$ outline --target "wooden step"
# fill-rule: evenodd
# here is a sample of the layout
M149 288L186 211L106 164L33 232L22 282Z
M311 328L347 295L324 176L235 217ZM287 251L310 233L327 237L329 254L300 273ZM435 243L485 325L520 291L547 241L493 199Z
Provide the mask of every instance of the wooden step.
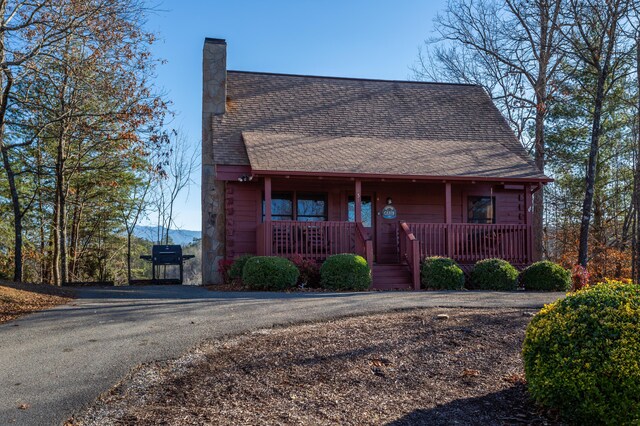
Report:
M411 275L406 265L398 264L379 264L374 265L372 273L373 277L373 283L372 288L380 290L408 290L412 289L412 282Z

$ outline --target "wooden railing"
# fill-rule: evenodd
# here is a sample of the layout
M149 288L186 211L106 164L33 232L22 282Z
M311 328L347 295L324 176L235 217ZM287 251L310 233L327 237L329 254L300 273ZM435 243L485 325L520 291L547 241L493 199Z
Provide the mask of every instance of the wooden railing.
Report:
M419 242L411 231L407 223L401 221L399 230L400 254L402 259L406 261L412 277L412 282L414 290L420 290L420 263L421 255Z
M364 227L361 223L356 223L356 254L360 255L366 259L370 269L373 270L373 245L372 241Z
M529 262L530 256L529 246L531 237L531 229L530 225L508 224L453 224L431 223L407 223L408 227L419 242L421 257L438 256L447 256L461 263L473 263L486 258L501 258L516 264L525 264Z
M296 255L319 261L326 259L330 255L342 253L356 253L356 224L352 222L324 221L305 222L301 221L272 221L259 224L257 230L258 255L290 257Z

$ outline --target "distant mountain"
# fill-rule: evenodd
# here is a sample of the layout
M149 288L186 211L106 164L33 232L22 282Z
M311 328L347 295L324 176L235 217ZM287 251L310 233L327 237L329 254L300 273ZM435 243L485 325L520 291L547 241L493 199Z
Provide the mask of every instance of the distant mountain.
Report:
M201 239L201 231L179 230L169 229L169 236L173 243L184 246L190 244L196 239ZM156 243L160 227L156 226L147 226L137 225L134 230L134 235L139 238L147 240ZM162 230L161 234L164 234Z

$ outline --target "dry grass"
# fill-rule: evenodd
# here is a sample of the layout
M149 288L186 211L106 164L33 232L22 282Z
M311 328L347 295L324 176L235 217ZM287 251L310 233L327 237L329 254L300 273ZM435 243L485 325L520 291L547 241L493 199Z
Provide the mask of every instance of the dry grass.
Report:
M61 304L68 303L71 299L71 294L69 291L47 285L39 284L40 285L23 283L19 284L0 281L0 323L6 322L27 314L46 309Z
M423 309L415 311L343 319L329 322L265 330L206 344L177 360L143 366L75 419L70 424L167 425L200 424L232 425L267 424L297 425L462 424L494 425L509 424L549 424L528 399L525 388L520 350L525 328L531 317L518 310ZM447 319L438 319L437 314L448 314Z

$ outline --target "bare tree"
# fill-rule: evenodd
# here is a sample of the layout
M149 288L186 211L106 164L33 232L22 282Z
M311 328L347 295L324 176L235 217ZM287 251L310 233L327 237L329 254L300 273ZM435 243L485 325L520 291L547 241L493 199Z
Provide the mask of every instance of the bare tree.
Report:
M174 208L177 198L192 182L192 174L197 165L197 152L189 144L187 139L181 131L171 130L166 136L170 149L164 156L158 178L155 182L153 190L153 199L154 209L157 216L157 240L159 244L169 244L169 232L175 225Z
M569 51L578 66L594 76L596 82L593 90L589 155L585 178L585 193L583 201L579 239L578 264L586 267L588 259L589 232L593 207L601 132L603 105L616 72L628 59L631 49L625 47L622 35L625 21L628 17L630 2L625 0L615 0L604 2L597 0L570 0L567 6L566 14L570 24L562 30L569 45ZM584 88L590 93L589 87Z
M557 86L551 83L558 77L563 60L562 39L560 30L563 8L567 0L452 0L448 5L446 12L436 18L436 27L439 37L430 42L445 42L454 47L435 48L435 60L459 80L482 84L498 99L504 111L523 142L526 136L525 132L526 122L533 116L535 133L533 149L536 166L544 173L545 163L545 136L544 125L549 103ZM534 197L535 247L537 258L542 254L543 191L538 191ZM421 69L428 73L426 65L422 63Z

